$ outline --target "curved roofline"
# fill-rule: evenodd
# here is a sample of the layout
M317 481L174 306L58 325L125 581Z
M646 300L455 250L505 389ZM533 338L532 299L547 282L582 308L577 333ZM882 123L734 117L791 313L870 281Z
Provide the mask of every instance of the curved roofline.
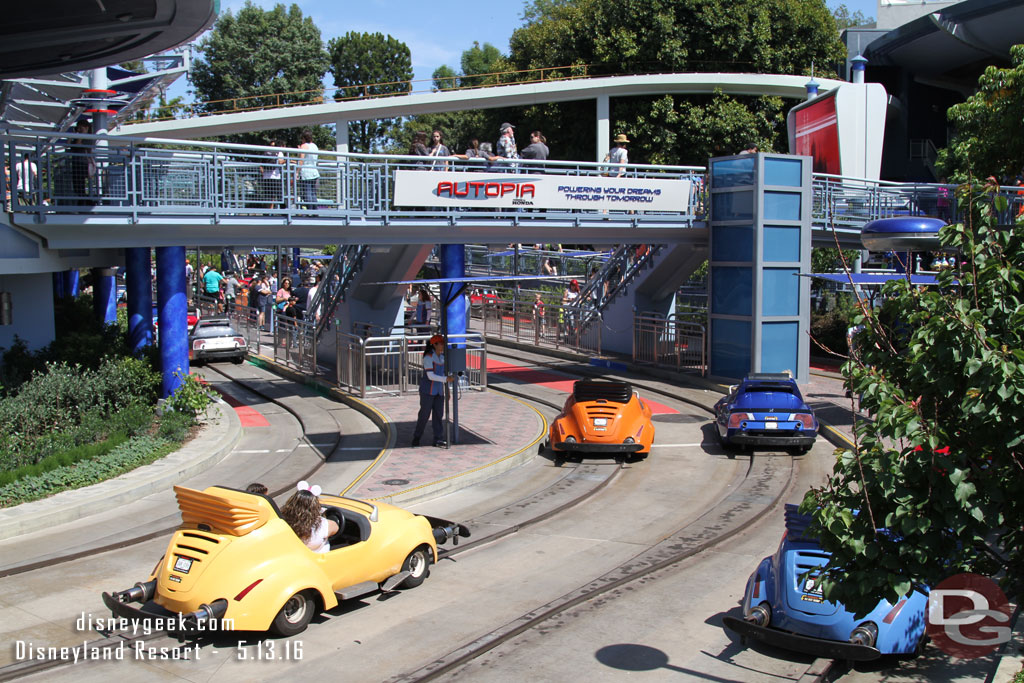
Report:
M524 106L546 103L595 99L599 96L617 97L671 94L709 94L717 90L730 95L765 95L805 100L807 76L742 73L673 73L607 77L488 87L470 90L429 92L352 101L321 103L247 112L213 115L182 120L170 120L126 125L114 134L141 136L168 135L182 139L282 128L335 123L339 121L381 118L488 108ZM846 82L834 79L819 79L819 92L831 90Z

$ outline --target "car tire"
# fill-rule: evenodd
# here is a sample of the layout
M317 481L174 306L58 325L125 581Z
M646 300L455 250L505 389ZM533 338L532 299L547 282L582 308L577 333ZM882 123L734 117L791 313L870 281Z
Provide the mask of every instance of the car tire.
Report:
M811 450L811 446L798 446L800 447L795 447L790 450L793 455L805 455Z
M315 607L315 602L306 592L301 592L294 595L283 605L271 624L271 630L280 636L289 637L299 634L305 630L314 615Z
M427 546L421 546L410 553L403 563L402 567L402 571L408 571L410 574L401 585L404 588L415 588L422 584L429 575L430 557L430 552Z
M236 357L232 358L232 363L237 364L235 365L244 363L245 359L245 357Z

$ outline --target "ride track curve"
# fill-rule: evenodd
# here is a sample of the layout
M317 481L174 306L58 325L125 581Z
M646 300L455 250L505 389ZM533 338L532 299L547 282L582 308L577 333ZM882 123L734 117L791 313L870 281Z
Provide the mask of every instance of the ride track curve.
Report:
M778 502L791 485L797 459L772 455L750 460L748 465L725 490L732 490L705 513L619 566L524 614L424 665L388 680L430 680L456 668L568 609L663 569L716 545L745 529ZM442 558L449 559L514 534L523 529L553 518L582 503L604 489L623 472L624 467L602 468L591 463L582 463L566 469L567 475L549 487L514 503L466 520L471 529L486 527L491 519L507 518L510 513L521 515L523 511L541 509L493 534L482 536L443 553ZM0 680L6 680L62 666L67 662L56 661L0 667ZM112 633L91 643L90 647L115 647L125 642L138 642L140 638ZM578 495L565 493L570 489L577 488L566 484L572 480L591 480L598 477L600 482ZM181 643L160 632L144 637L144 642L173 646ZM561 409L557 404L534 396L524 395L526 399L556 410ZM638 386L664 395L675 401L685 400L657 388ZM521 393L497 387L491 387L509 394ZM599 377L604 373L587 373Z

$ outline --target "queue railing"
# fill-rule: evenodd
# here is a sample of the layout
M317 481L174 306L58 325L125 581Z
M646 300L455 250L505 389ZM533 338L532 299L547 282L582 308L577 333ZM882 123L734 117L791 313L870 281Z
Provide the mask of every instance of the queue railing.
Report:
M600 312L591 308L521 301L498 300L484 303L476 310L475 324L485 336L548 348L567 350L580 353L601 353L602 333L603 324Z
M680 317L672 314L666 317L651 313L634 313L633 334L633 362L654 365L680 371L692 371L704 376L707 371L706 326L690 318Z
M365 337L336 330L336 382L343 390L363 398L379 395L403 395L417 393L422 371L423 351L431 335L410 335L398 334L387 336ZM460 389L481 390L487 387L487 363L486 342L482 335L474 333L448 335L447 352L453 369L463 372L458 381Z

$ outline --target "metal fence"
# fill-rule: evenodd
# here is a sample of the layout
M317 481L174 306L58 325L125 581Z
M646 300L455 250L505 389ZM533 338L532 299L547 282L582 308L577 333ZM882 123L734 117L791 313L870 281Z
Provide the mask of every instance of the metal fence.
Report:
M201 216L218 219L239 216L336 217L358 215L373 217L410 215L415 209L397 207L393 204L395 171L441 169L456 172L542 173L555 176L600 177L604 165L591 162L517 160L506 164L449 158L427 161L420 156L345 154L323 149L311 154L298 149L150 138L107 137L88 134L15 131L0 134L5 164L14 169L14 161L27 154L37 171L23 182L24 189L13 211L37 214L42 221L50 213L78 213L122 215ZM625 166L623 177L691 180L691 199L689 211L610 211L663 222L666 215L692 217L703 167L632 164ZM472 211L474 219L491 215L508 219L508 211L469 209L431 209L439 217ZM602 214L596 209L575 212Z
M34 214L42 221L54 213L126 216L136 220L141 216L193 216L217 220L240 216L315 217L330 218L359 216L381 218L417 215L393 204L395 171L404 169L427 170L442 162L449 171L501 171L599 179L606 165L592 162L518 160L513 164L491 164L452 158L427 162L416 156L345 154L320 149L311 163L300 149L151 138L129 138L43 131L6 131L0 134L4 165L12 170L4 195L11 192L11 212ZM869 220L904 215L933 215L953 222L965 216L953 185L899 183L815 173L813 177L813 225L851 233ZM663 224L667 218L677 225L705 219L706 171L704 167L633 164L624 167L624 177L690 180L690 192L686 211L609 211L613 214L629 215L631 225ZM469 209L431 209L431 214L443 219L459 215L510 220L509 212ZM1014 186L999 189L1009 204L999 217L1000 224L1011 224L1024 201ZM599 209L537 212L536 218L578 219L581 214L604 215ZM22 179L17 169L27 155L28 163ZM516 215L534 218L530 212Z
M583 353L601 353L602 331L602 321L600 312L593 309L532 302L499 300L486 303L472 312L483 335L529 344L540 347L568 350Z
M418 392L418 385L423 372L422 363L423 352L431 335L396 335L377 337L364 337L339 331L336 334L337 361L336 382L340 388L363 398L376 395L403 395ZM464 389L481 390L487 387L487 363L486 344L481 334L470 333L462 335L449 335L446 352L449 357L449 366L464 373L459 377L459 388Z
M680 318L674 315L664 317L649 313L634 313L633 361L639 363L647 363L682 371L695 371L703 376L707 373L706 340L706 330L705 326L690 319Z

